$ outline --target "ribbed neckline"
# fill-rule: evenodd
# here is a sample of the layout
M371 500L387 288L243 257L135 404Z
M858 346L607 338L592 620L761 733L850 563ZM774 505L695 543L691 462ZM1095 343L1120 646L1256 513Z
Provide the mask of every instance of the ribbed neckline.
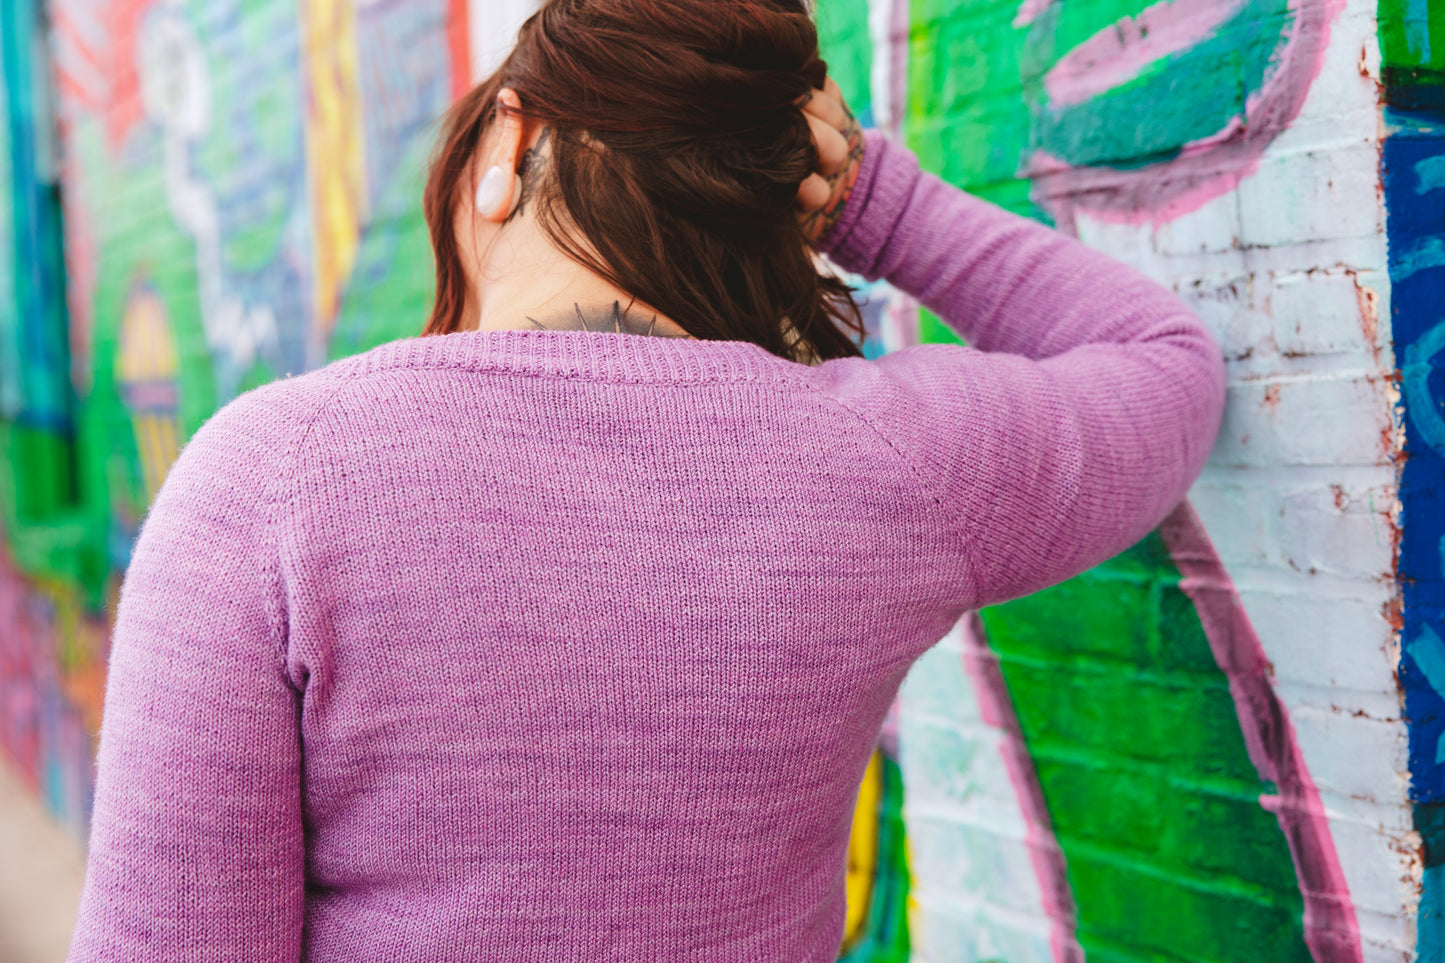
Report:
M363 374L398 368L450 368L617 382L710 382L754 380L796 380L811 368L776 357L754 343L738 341L706 341L580 331L506 330L459 333L394 341L354 359Z

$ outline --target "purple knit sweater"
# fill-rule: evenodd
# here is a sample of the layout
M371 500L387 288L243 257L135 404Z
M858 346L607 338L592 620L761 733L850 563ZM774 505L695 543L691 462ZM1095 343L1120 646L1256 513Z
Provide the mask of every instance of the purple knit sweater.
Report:
M149 514L126 577L114 632L86 886L71 961L595 962L599 961L830 962L840 947L851 804L885 713L907 668L967 610L1032 592L1096 564L1141 538L1181 499L1211 448L1224 396L1221 360L1201 324L1166 290L1101 254L923 175L907 151L870 134L859 187L829 245L836 262L914 293L975 346L917 346L880 359L797 366L744 342L703 342L581 332L505 331L403 341L249 393L218 412L190 441Z

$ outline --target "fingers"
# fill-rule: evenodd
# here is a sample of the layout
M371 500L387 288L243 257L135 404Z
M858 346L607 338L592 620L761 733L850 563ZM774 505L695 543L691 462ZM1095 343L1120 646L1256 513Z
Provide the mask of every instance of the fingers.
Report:
M799 207L806 211L816 211L828 204L832 195L832 185L821 175L814 173L807 178L800 187L797 203Z
M805 114L819 118L835 130L841 130L847 127L851 119L835 82L830 77L828 83L831 89L814 92L814 96L804 106Z
M840 131L818 116L808 113L807 117L819 155L819 170L822 174L831 176L842 170L848 164L850 147L847 140Z
M848 110L840 88L832 78L826 78L823 89L814 91L798 103L808 123L819 157L817 171L809 176L800 187L797 199L800 221L806 237L814 242L825 235L840 218L857 179L863 151L862 131L854 115Z

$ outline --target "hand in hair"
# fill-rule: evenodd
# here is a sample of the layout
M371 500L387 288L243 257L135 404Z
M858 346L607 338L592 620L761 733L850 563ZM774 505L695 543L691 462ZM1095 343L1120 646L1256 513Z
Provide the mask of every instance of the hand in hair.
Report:
M803 103L803 109L811 128L819 159L818 169L800 187L798 199L799 215L806 235L813 243L822 238L840 218L857 182L864 149L862 128L844 100L841 90L833 78L827 78L824 89L813 91Z

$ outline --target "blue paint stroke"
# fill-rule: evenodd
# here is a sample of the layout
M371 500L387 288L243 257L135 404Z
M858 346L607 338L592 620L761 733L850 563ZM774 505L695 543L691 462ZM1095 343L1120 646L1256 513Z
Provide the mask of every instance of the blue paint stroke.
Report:
M1411 801L1430 807L1445 804L1445 755L1440 751L1445 733L1445 566L1445 382L1445 204L1420 203L1420 195L1434 189L1437 173L1445 169L1445 135L1439 116L1427 111L1386 107L1388 136L1383 147L1381 172L1386 204L1393 333L1402 369L1401 419L1404 427L1406 456L1400 476L1401 540L1397 573L1403 604L1402 639L1408 640L1401 655L1399 675L1408 723Z
M1445 694L1445 643L1430 625L1425 625L1408 645L1409 654L1432 688L1439 694ZM1437 741L1434 761L1439 764L1445 761L1445 737Z

